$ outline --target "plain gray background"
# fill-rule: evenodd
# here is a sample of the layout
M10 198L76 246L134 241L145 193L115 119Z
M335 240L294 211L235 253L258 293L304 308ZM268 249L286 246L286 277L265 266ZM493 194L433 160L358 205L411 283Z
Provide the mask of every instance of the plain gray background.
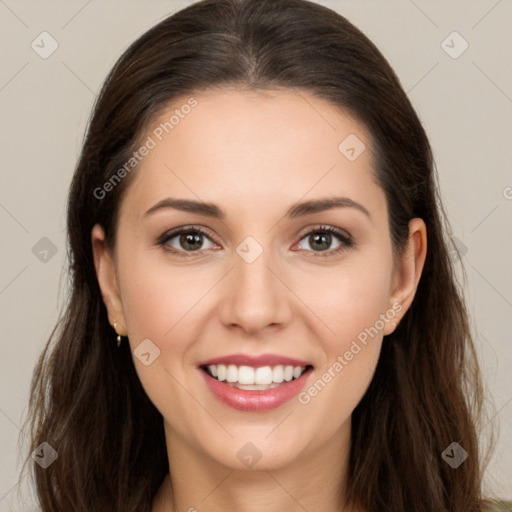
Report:
M64 301L66 281L65 210L66 195L92 104L105 76L127 45L164 17L194 2L186 1L110 1L90 0L28 1L0 0L1 73L0 77L1 141L0 225L2 232L2 262L0 270L0 296L2 338L0 364L0 511L31 510L29 489L20 490L21 503L15 487L21 460L17 439L27 440L19 430L27 408L28 390L33 366L54 325ZM407 0L359 1L318 1L342 13L374 41L394 68L427 130L434 150L443 200L463 259L456 264L467 271L466 289L473 330L491 405L489 420L496 424L499 440L485 480L485 494L512 499L512 344L511 340L512 322L512 120L512 0L446 1ZM47 31L59 47L45 59L40 54L51 49L52 40L43 33ZM479 432L484 440L491 422Z

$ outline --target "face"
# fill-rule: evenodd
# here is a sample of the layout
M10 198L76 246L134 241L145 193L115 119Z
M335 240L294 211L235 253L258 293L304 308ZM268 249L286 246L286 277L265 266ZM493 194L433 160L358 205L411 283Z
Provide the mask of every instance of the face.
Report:
M233 468L245 468L249 456L261 456L258 469L270 469L295 463L329 449L349 432L351 415L373 377L384 335L391 333L413 299L424 257L425 241L424 227L419 219L410 222L411 249L401 258L393 259L385 194L375 181L369 135L363 126L329 103L304 92L281 91L249 92L223 90L193 95L196 102L166 134L161 125L190 98L186 97L161 114L143 140L155 142L137 166L120 208L115 257L104 246L102 229L96 225L92 234L98 276L109 315L129 339L137 373L148 396L163 416L167 437L172 446L186 445L207 460ZM263 390L239 390L232 381L249 382L267 382ZM218 377L208 375L204 364L214 362L209 371ZM319 202L332 199L331 206Z

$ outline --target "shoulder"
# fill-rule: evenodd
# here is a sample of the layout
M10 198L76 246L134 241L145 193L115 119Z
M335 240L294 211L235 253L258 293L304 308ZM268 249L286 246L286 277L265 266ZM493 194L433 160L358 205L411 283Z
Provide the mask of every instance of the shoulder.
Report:
M481 512L512 512L512 501L496 500L492 500L494 501L489 502L488 506L484 507Z

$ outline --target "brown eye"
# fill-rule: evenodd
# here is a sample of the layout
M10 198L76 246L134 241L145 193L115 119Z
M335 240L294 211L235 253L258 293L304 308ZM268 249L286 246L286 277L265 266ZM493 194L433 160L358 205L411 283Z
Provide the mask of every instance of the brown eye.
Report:
M301 239L306 241L310 248L307 252L313 252L313 256L327 256L338 253L351 247L354 245L353 241L348 235L341 231L332 227L323 227L307 232ZM333 249L332 244L337 240L338 243Z
M184 249L189 250L199 249L202 244L202 239L203 235L198 233L193 233L190 232L179 235L179 243Z
M308 240L309 246L315 249L322 250L326 250L330 248L332 242L332 238L333 238L330 234L326 233L317 233L309 235Z
M164 247L168 251L175 253L179 255L188 256L186 253L195 253L199 254L204 250L212 248L213 244L211 241L209 236L203 231L197 228L181 228L170 232L166 233L159 239L158 243ZM205 239L209 241L211 245L204 247Z

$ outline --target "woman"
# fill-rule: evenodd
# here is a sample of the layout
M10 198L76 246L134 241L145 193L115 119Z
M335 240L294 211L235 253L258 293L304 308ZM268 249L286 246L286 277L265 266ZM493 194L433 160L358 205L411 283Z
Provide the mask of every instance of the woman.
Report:
M477 436L482 400L480 378L463 299L454 278L429 141L393 70L375 46L340 14L305 0L205 0L180 11L149 30L126 50L107 78L94 109L69 194L68 219L72 288L67 309L35 369L30 406L33 447L47 463L33 465L37 492L44 511L321 510L445 512L490 510L491 503L481 497L482 466Z

